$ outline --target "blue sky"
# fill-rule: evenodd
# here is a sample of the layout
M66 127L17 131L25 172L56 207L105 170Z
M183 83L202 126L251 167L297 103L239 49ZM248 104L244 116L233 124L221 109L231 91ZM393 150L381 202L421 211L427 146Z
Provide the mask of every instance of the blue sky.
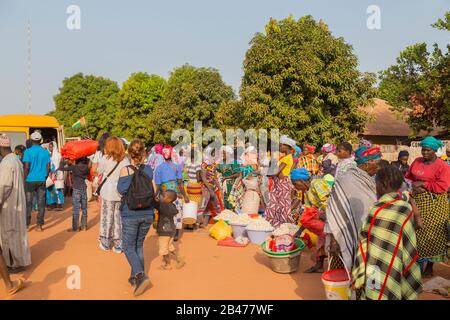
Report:
M0 113L25 113L27 102L26 69L27 61L26 31L27 19L32 19L32 113L39 114L49 112L53 107L53 97L57 92L63 79L78 72L105 76L121 84L132 72L141 71L158 74L167 78L172 69L185 63L201 66L218 68L225 81L238 91L242 75L242 62L250 40L256 32L262 31L270 16L280 20L291 14L296 18L309 14L326 22L335 36L341 36L352 45L359 59L361 70L376 72L394 63L400 51L409 45L418 42L437 43L443 46L449 42L449 33L435 30L429 26L450 9L450 0L229 0L149 0L145 1L91 0L42 0L38 1L10 0L0 0ZM66 21L69 16L65 9L73 3L81 8L81 30L67 30ZM366 26L367 15L366 10L369 5L378 5L381 10L381 30L369 30Z

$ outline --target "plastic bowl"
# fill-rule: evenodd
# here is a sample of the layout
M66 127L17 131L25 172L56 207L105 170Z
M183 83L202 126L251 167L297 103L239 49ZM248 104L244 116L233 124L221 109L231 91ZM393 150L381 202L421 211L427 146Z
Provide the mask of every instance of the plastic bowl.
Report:
M269 231L253 230L246 229L249 240L253 243L260 245L265 242L267 237L268 237L272 234L273 230Z
M233 232L233 237L236 238L241 236L246 237L247 237L246 225L240 224L235 224L231 223L230 225L231 225Z

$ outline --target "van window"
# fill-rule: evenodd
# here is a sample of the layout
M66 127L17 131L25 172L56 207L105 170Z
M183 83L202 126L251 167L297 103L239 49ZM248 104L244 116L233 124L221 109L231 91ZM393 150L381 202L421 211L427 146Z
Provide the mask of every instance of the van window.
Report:
M4 133L5 134L10 138L11 142L11 146L12 150L18 145L26 145L26 134L22 132L17 132L1 131L0 133Z

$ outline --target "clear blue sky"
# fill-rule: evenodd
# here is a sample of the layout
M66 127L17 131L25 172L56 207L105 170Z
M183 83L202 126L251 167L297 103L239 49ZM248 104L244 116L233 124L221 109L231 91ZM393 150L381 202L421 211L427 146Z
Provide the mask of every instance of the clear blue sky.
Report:
M185 63L197 66L213 67L218 69L226 82L238 91L242 74L242 62L250 40L256 32L262 31L270 16L281 19L291 14L296 18L309 14L318 19L322 18L329 26L334 35L344 37L347 42L353 45L360 62L360 70L376 72L394 63L400 51L410 44L424 41L430 44L436 42L443 46L449 42L449 33L432 29L430 25L450 9L450 0L234 0L149 0L145 1L91 0L41 0L37 1L11 0L0 0L0 113L26 113L26 32L27 18L31 19L33 32L32 39L32 112L38 114L50 111L53 107L53 99L64 78L78 72L105 76L121 84L132 72L141 71L158 74L167 78L172 69ZM81 31L69 31L66 26L67 14L66 9L71 3L81 7ZM366 28L367 7L374 4L381 8L381 30L370 31Z

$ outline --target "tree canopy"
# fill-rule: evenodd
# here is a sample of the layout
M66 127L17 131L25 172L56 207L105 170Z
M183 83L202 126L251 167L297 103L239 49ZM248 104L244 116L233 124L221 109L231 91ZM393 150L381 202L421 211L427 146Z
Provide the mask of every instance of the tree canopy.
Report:
M151 141L151 129L149 125L149 119L157 103L162 99L166 85L166 80L158 75L150 75L144 72L132 73L129 78L124 82L119 93L120 107L115 117L113 134L126 138L130 140L136 138L141 139L146 142Z
M113 119L119 105L119 99L118 97L119 89L118 85L114 81L101 77L90 75L84 75L80 72L70 77L64 79L59 91L54 97L55 109L49 114L56 117L60 123L64 125L68 136L72 135L77 136L85 136L87 132L89 136L96 138L101 132L110 131L113 127ZM71 126L82 117L85 117L87 126L72 130Z
M202 121L203 128L216 127L215 115L221 104L226 103L235 99L233 91L231 87L224 83L220 74L216 69L210 68L199 68L189 65L184 65L174 70L171 74L167 84L163 99L156 106L150 118L149 127L153 128L153 143L162 142L169 143L172 131L176 129L186 129L193 133L194 125L194 121Z
M419 43L410 46L400 53L396 63L380 74L380 88L379 86L380 97L386 100L397 110L408 113L408 121L412 128L417 132L421 130L430 130L436 127L450 128L450 45L448 45L445 52L436 44L433 45L433 50L429 53L426 43ZM450 12L446 12L444 19L440 19L432 26L440 30L450 31Z
M357 69L358 61L351 46L342 39L333 36L323 21L317 22L310 16L305 16L296 21L292 17L279 21L271 19L265 29L265 33L257 33L252 40L244 62L244 74L240 91L240 102L224 104L218 114L218 122L223 126L238 126L244 129L253 128L279 128L281 132L287 134L301 142L317 144L334 141L340 141L352 138L355 132L362 131L367 120L365 113L360 108L370 103L375 93L374 87L375 75L362 73Z

